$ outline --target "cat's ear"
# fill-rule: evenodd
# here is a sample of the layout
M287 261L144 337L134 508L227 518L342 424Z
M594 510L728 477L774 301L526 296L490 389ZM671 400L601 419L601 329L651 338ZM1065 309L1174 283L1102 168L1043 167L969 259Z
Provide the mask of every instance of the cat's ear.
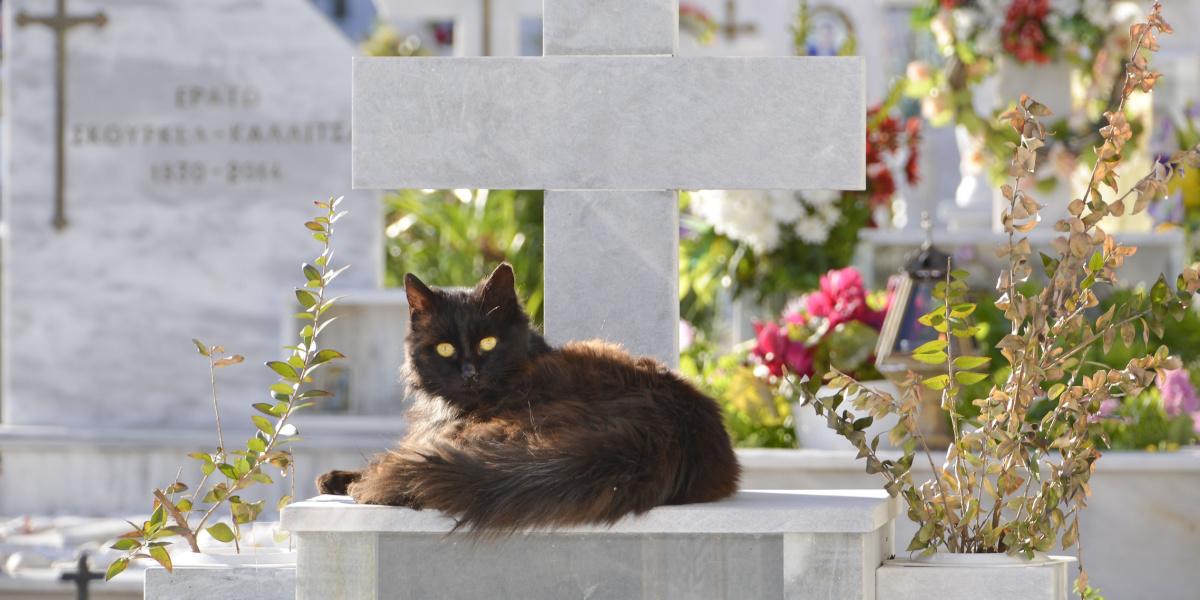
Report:
M427 312L432 309L435 298L435 293L418 278L414 275L409 273L404 276L406 294L410 310L410 316L414 317L419 314Z
M478 293L488 311L498 308L505 310L516 309L519 305L515 290L514 273L511 266L507 263L501 263L488 278L479 284Z

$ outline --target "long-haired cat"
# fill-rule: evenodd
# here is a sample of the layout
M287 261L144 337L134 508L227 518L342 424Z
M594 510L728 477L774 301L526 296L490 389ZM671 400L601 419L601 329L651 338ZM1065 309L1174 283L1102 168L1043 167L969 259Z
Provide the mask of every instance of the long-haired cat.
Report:
M616 346L596 341L552 347L534 330L516 295L512 268L504 263L472 290L431 289L410 273L404 277L412 322L407 340L409 386L418 398L408 417L409 431L396 448L378 456L362 471L330 471L317 480L321 493L348 494L359 503L439 509L457 519L459 526L478 531L505 532L527 527L614 522L626 515L643 513L659 505L716 501L736 492L740 470L716 403L652 358L632 358Z

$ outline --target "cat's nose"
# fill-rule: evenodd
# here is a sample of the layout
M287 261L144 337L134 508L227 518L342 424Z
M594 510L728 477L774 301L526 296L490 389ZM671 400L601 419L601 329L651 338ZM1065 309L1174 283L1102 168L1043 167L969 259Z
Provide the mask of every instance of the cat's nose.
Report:
M475 381L478 373L476 367L470 363L465 363L462 367L461 372L464 381L471 382Z

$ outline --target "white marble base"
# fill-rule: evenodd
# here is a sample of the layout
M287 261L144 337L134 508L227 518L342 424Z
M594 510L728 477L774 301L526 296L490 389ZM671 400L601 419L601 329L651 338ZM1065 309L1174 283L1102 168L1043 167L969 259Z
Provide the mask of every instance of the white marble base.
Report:
M476 540L461 534L448 534L454 521L434 511L357 505L345 497L324 496L285 508L282 525L296 536L299 553L297 599L454 598L742 598L875 598L875 569L892 551L892 526L897 504L881 492L779 492L744 492L723 502L658 508L643 516L623 520L612 527L577 527L522 533L498 540Z
M151 490L171 483L182 466L185 482L193 485L199 478L198 463L186 455L190 452L209 450L216 445L215 431L202 429L130 429L0 426L0 459L4 460L0 479L0 515L41 515L122 516L150 511ZM399 418L308 415L300 414L295 421L304 439L293 448L296 459L295 496L303 498L315 494L314 477L330 469L361 468L369 457L392 445L404 433L404 422ZM274 498L291 493L291 482L272 469L273 486L257 486L245 496L249 498ZM240 441L249 438L250 432L232 427L226 422L225 438ZM275 501L267 501L268 513L274 512Z
M191 567L177 566L170 574L160 566L146 570L144 600L204 600L219 599L292 600L296 597L297 570L295 565L271 566L227 566Z
M1074 559L1051 558L1028 561L1003 557L994 564L939 564L910 561L889 561L877 570L876 600L926 600L932 598L946 600L1069 600L1072 577L1070 568ZM990 563L991 556L977 556L968 558L981 558Z

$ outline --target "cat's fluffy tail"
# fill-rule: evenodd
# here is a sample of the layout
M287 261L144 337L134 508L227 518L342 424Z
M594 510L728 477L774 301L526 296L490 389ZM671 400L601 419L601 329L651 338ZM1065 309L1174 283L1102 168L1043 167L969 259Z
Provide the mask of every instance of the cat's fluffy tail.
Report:
M437 509L456 517L459 526L481 533L502 533L530 527L615 522L626 515L643 513L678 496L688 477L678 477L679 457L668 447L653 452L616 443L601 434L574 436L569 444L529 449L508 444L491 443L462 447L443 444L421 449L403 448L379 458L349 490L359 503L396 504Z

